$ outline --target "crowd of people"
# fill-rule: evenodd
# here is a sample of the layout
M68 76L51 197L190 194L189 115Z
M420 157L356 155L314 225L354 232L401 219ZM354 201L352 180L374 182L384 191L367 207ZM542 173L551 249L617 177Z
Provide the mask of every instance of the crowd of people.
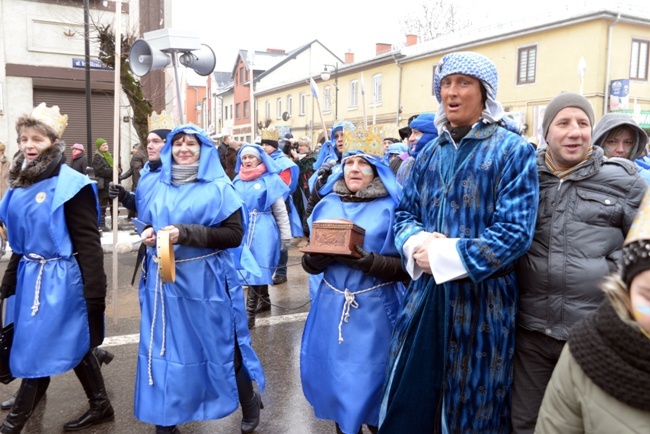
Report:
M216 145L201 128L191 125L150 124L146 149L134 148L130 170L119 178L134 177L132 191L111 182L114 164L105 139L97 139L93 162L97 184L84 175L85 146L74 144L71 167L66 166L62 138L68 118L42 103L16 123L20 152L10 161L0 145L0 174L8 178L0 213L13 252L2 280L1 297L9 299L6 318L16 327L9 367L21 383L16 395L3 408L10 409L0 433L20 433L47 389L52 375L74 370L89 400L89 411L64 426L65 431L79 430L115 419L100 368L114 357L102 349L106 285L99 235L106 209L116 199L132 213L143 243L138 253L141 318L135 385L135 418L155 426L156 433L179 433L182 423L222 418L241 407L241 433L252 433L260 423L266 374L250 340L257 314L271 309L270 285L286 284L288 251L294 237L317 237L320 222L347 222L364 231L347 253L310 246L302 256L301 266L309 276L310 307L300 346L300 375L303 392L318 418L332 421L332 432L396 434L409 433L577 433L650 432L650 214L648 135L629 115L607 114L597 122L590 102L582 95L563 91L548 103L542 123L545 145L530 144L497 100L498 72L492 61L476 52L446 54L435 68L433 86L439 110L415 115L399 131L399 139L342 120L334 125L317 153L308 137L279 136L278 129L262 129L260 143L241 143L226 135ZM161 272L159 246L167 238L175 255L175 278L170 280Z

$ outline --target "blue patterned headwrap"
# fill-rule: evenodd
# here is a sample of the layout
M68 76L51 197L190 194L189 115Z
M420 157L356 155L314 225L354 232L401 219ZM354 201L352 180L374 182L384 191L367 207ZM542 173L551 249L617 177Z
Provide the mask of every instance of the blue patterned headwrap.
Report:
M411 129L416 129L424 134L422 136L415 145L415 146L409 149L408 154L415 157L426 144L438 137L438 131L434 123L436 115L431 112L426 112L419 115L411 121L410 126Z
M512 119L506 116L500 103L496 101L498 82L498 73L496 67L492 61L479 53L471 52L456 52L445 55L440 61L436 67L434 75L434 91L438 102L442 103L441 92L441 82L444 77L455 74L461 74L477 78L486 90L487 98L482 116L484 123L498 123L509 130L519 134L521 129ZM436 126L439 130L446 124L447 120L442 104L437 111Z

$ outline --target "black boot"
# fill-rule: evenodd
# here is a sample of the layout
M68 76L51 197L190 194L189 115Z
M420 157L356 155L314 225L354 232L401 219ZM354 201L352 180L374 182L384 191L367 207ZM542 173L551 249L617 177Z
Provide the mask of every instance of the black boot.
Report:
M0 404L0 408L3 410L7 410L11 409L14 403L18 392L15 392L11 397L1 403Z
M109 400L105 387L98 360L90 350L79 365L73 369L83 387L90 404L90 409L79 418L69 422L64 425L64 431L75 431L83 429L96 424L114 420L114 411Z
M255 316L258 303L258 296L259 286L249 286L248 292L247 299L246 311L248 319L248 328L250 329L254 328L255 324Z
M236 382L239 395L239 398L242 409L241 433L249 433L253 432L260 422L260 410L264 407L259 394L254 391L252 382L245 369L242 366L236 374Z
M259 294L260 294L259 298L259 302L255 313L259 313L271 310L271 304L268 285L264 285L259 287L260 289Z
M113 360L114 356L114 354L106 350L102 349L98 347L94 347L96 348L93 348L93 353L97 359L99 363L100 367L104 364L108 365Z
M8 416L0 427L0 433L5 434L17 434L21 432L25 424L31 415L33 410L45 393L49 384L50 378L48 377L33 379L23 379L20 387L16 395L15 401Z
M156 425L156 434L180 434L180 430L175 426L164 426Z

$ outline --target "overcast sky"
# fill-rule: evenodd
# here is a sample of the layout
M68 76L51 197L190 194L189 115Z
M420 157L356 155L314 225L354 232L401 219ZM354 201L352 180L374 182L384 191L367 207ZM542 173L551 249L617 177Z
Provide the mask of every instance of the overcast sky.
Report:
M374 56L376 43L402 44L406 40L400 24L409 12L417 11L423 1L432 4L437 0L395 0L386 2L373 0L332 0L320 1L292 0L258 0L238 1L172 0L172 27L196 31L202 42L210 46L215 52L217 59L216 71L231 71L239 49L262 51L271 48L290 51L316 39L342 59L347 50L355 52L355 60L360 61ZM514 0L493 0L489 2L474 0L465 0L457 3L463 8L462 12L477 26L555 12L560 13L570 5L575 8L585 4L604 4L609 9L629 10L632 5L637 12L642 5L647 12L646 0L545 0L541 2Z

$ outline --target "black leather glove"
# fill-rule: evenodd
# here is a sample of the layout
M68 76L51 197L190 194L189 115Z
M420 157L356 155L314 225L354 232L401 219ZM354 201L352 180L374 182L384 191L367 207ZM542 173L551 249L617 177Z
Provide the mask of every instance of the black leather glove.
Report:
M87 298L86 303L88 315L88 322L90 335L91 347L97 346L101 344L104 338L105 327L104 322L105 300L104 298Z
M120 184L116 184L110 183L109 186L108 193L111 200L115 199L116 197L121 203L128 195L128 193L124 187Z
M358 253L362 255L360 258L358 258L347 256L335 256L334 259L338 262L351 268L355 269L368 273L373 264L374 260L374 254L366 251L360 246L356 244L355 248Z
M329 160L321 165L317 172L317 182L319 186L323 186L327 181L332 172L332 170L337 164L337 160Z
M334 262L334 256L318 254L314 254L304 253L302 260L303 269L310 274L318 274L324 271L330 264Z

